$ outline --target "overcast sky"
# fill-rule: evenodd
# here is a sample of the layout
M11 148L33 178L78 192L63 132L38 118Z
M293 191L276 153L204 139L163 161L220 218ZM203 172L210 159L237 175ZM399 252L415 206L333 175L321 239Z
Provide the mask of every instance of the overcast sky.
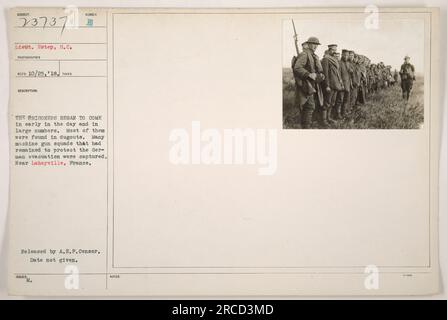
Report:
M415 66L416 72L423 72L424 60L424 21L421 19L396 19L392 20L388 19L379 19L379 30L372 30L365 28L363 19L346 19L342 20L338 18L326 19L321 18L309 20L305 20L299 17L294 18L300 44L312 36L318 37L322 45L318 47L316 54L321 58L328 45L333 43L338 44L338 50L341 54L341 49L351 49L360 54L366 55L375 63L382 61L387 65L390 65L399 70L403 60L404 56L408 54L411 58L410 62ZM291 20L284 20L283 25L283 67L290 67L290 62L293 55L295 55L295 49L293 39L293 28Z

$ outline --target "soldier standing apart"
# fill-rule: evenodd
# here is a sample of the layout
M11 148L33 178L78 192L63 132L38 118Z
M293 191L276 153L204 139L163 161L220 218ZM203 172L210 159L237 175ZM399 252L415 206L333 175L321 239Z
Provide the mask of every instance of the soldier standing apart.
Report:
M337 106L337 118L340 119L346 116L350 109L350 103L351 81L351 66L349 62L349 51L343 48L342 52L342 56L340 62L340 75L342 80L343 86L343 91L340 91L341 101L342 101L341 106Z
M297 94L299 107L302 111L301 116L302 129L309 129L311 126L312 117L315 109L315 95L318 89L317 86L324 78L322 71L323 71L318 57L315 53L317 46L320 45L318 38L314 37L310 37L306 43L307 43L308 48L299 54L293 67L293 71L296 81Z
M338 59L336 57L337 47L336 43L328 46L328 49L326 53L321 62L323 70L324 77L324 81L322 82L322 86L324 94L324 104L322 109L321 120L321 125L326 128L329 124L333 124L334 122L331 115L332 109L335 105L338 91L343 90L343 85L339 70L340 67Z
M402 95L404 99L408 101L409 99L410 93L412 89L413 83L415 79L415 73L414 75L415 70L413 65L409 63L410 58L409 56L405 56L404 60L404 64L402 64L401 69L399 73L401 80Z

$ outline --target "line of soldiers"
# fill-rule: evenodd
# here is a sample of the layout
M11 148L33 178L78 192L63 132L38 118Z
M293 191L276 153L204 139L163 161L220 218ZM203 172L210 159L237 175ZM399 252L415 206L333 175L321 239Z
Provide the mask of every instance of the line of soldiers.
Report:
M373 93L393 85L398 82L400 75L403 95L404 99L408 100L414 78L414 68L409 62L409 56L405 57L405 61L399 73L390 66L386 66L383 62L372 64L370 59L351 50L342 49L341 57L337 50L337 44L330 44L321 61L315 53L316 48L320 43L317 37L310 37L306 42L302 43L302 52L292 59L292 67L296 88L296 104L301 113L301 126L305 129L310 128L316 107L320 107L318 121L321 128L328 128L338 120L349 119L356 107L360 104L364 104L369 93Z

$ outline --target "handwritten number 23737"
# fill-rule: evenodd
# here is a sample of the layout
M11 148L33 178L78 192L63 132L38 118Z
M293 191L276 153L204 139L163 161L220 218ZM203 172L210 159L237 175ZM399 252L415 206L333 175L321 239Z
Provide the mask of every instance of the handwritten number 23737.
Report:
M56 26L58 21L62 21L61 30L61 34L62 34L66 26L68 16L54 17L49 17L43 16L41 17L36 17L28 19L29 18L21 18L23 21L23 25L22 23L21 27L42 27L43 29L47 27L54 27Z

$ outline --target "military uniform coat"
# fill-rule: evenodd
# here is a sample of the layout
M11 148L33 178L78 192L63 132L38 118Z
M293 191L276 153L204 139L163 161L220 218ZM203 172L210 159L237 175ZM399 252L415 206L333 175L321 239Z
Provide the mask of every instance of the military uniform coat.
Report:
M316 91L315 82L308 77L310 73L322 73L323 70L320 61L318 57L315 53L308 49L300 53L297 58L293 67L293 72L296 84L297 94L297 102L301 108Z
M360 67L358 64L354 63L352 63L353 69L352 78L352 82L354 86L355 87L359 86L361 79L361 72Z
M403 65L402 63L401 69L399 73L401 77L402 80L406 80L409 79L413 80L414 78L414 74L415 70L413 65L409 63L404 63Z
M339 91L343 89L343 84L342 79L340 73L340 69L339 62L336 58L329 55L325 55L321 62L322 67L325 78L323 82L323 89L328 87L333 90Z
M351 71L351 67L349 63L349 62L341 60L339 63L340 69L340 75L342 80L343 86L345 91L350 91L351 85L351 77L350 75Z

